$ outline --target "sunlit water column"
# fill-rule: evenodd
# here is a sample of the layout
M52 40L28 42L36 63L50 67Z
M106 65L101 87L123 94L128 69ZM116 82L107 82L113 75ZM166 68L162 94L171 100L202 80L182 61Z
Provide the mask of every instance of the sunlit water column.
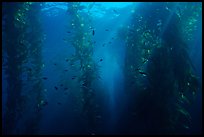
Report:
M117 54L112 53L110 49L105 52L103 65L101 69L102 73L102 80L104 84L105 88L105 91L108 97L107 104L106 102L107 108L107 110L109 114L109 117L107 117L107 126L108 124L107 128L106 126L108 133L114 133L118 131L116 131L118 119L120 112L119 108L120 104L117 102L121 102L119 100L121 97L121 91L123 91L123 77L122 70L119 64L123 62L118 58ZM121 100L122 102L122 99Z

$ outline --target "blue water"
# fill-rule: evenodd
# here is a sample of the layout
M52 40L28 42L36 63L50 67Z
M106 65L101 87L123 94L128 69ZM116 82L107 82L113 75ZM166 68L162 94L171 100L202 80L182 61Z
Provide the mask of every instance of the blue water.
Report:
M125 67L125 58L127 53L126 48L125 41L116 34L121 27L128 26L132 19L132 15L135 11L134 7L141 6L146 3L135 3L129 2L119 3L109 2L111 3L100 2L92 3L96 5L91 10L91 24L95 30L95 34L91 40L95 42L93 54L93 60L99 65L99 70L100 78L95 80L92 85L95 93L96 105L100 108L97 114L98 123L94 128L89 125L87 118L81 112L81 103L82 99L80 95L80 86L76 79L72 80L72 76L78 76L81 74L79 70L79 62L76 62L74 67L71 67L65 60L71 57L75 50L73 46L68 42L64 41L64 38L74 34L67 34L67 31L73 31L66 25L71 21L71 17L67 11L67 2L57 2L53 3L48 3L41 7L41 13L39 16L42 28L42 32L45 38L43 42L42 51L42 57L43 67L41 72L42 76L49 78L43 81L43 92L44 99L49 103L40 111L41 115L41 120L38 121L39 130L33 134L142 134L147 134L142 131L140 132L137 130L140 129L138 125L132 125L133 129L129 129L124 125L128 125L128 115L125 111L129 111L128 103L128 94L130 94L125 87L125 75L124 71ZM195 73L199 78L199 82L202 83L202 64L201 66L202 58L202 17L199 17L197 24L198 28L193 35L193 42L187 44L191 45L188 51L191 60L196 69ZM192 128L191 128L183 134L200 134L202 130L202 86L197 93L195 101L190 107L189 111L192 118ZM6 102L10 100L7 99L7 87L9 86L7 82L5 72L3 67L2 72L2 99L3 117L5 114ZM28 111L23 114L23 118L16 124L16 128L12 134L25 134L24 121L33 115L32 111ZM68 88L67 94L65 96L63 88ZM30 101L30 105L27 109L31 109L33 104ZM28 83L25 90L29 90L30 88ZM80 3L85 6L91 3ZM86 11L86 9L82 9L81 14ZM85 19L88 15L84 15ZM63 71L67 68L67 72ZM4 38L2 44L5 45L4 43ZM58 90L55 89L56 86Z

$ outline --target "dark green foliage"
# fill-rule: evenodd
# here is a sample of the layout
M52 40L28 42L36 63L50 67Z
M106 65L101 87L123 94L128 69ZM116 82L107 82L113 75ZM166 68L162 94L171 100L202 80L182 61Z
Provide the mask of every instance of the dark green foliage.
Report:
M129 98L134 100L135 106L130 106L131 110L135 113L135 120L142 131L155 134L162 134L160 133L171 134L178 133L179 129L183 130L191 128L191 117L187 109L191 102L190 99L194 93L198 90L199 86L197 77L193 75L193 67L188 54L188 45L184 42L186 38L182 37L184 33L183 29L185 26L180 27L185 21L183 17L185 10L181 16L179 13L179 4L173 3L146 3L138 8L138 12L133 15L134 18L140 18L140 20L133 20L131 27L138 26L135 28L140 28L139 30L126 36L132 36L126 42L136 45L133 49L127 45L126 68L131 68L134 73L137 66L143 66L141 62L142 58L146 58L148 60L143 70L148 75L139 78L136 74L132 75L126 75L127 78L126 83L130 83L128 79L134 79L133 76L136 75L136 79L140 81L140 85L138 82L132 90L135 91L134 97ZM131 74L131 70L126 69L126 74ZM137 60L131 64L131 59ZM196 18L196 16L191 16L187 18ZM146 54L145 50L149 50ZM181 7L186 6L181 4Z
M7 68L5 70L7 77L6 79L8 83L7 91L8 95L7 98L6 111L4 125L4 134L14 134L24 132L16 128L16 124L25 119L25 114L30 111L34 110L30 102L35 102L37 107L36 99L40 101L42 98L41 91L42 85L41 81L32 81L35 92L29 93L25 85L31 83L31 81L26 81L23 77L25 74L33 78L31 79L36 79L40 78L41 66L42 62L41 61L41 46L40 39L41 41L40 34L41 30L39 30L39 21L37 21L38 15L36 12L39 8L35 7L40 3L22 2L24 3L4 3L3 10L5 13L5 46L3 50L7 56L6 64ZM28 72L27 65L31 60L33 64L30 70L33 70ZM30 118L30 123L25 125L26 127L30 127L29 130L33 129L28 125L35 121L34 118ZM34 47L36 49L34 55L32 52ZM36 93L36 87L39 87L38 91ZM36 118L39 116L34 113ZM31 17L28 15L32 15ZM31 29L31 31L27 30ZM31 131L28 132L31 133Z
M43 76L41 74L43 62L42 61L42 55L41 51L42 47L43 37L40 23L39 16L40 3L34 3L30 6L29 15L27 21L28 22L30 31L27 32L26 36L26 40L30 42L29 45L25 45L29 47L28 50L29 54L28 59L28 63L30 63L33 65L29 68L33 71L29 74L30 80L27 81L27 85L28 83L32 84L32 88L28 92L29 97L28 102L32 102L32 106L30 103L27 107L28 108L27 112L31 113L29 118L25 120L26 122L26 127L25 132L31 134L37 133L38 129L38 125L40 121L41 117L41 112L37 112L37 108L39 104L42 100L44 100L42 92L43 92L43 86L41 77ZM26 71L27 74L30 71Z
M6 14L7 12L7 17L5 20L5 28L6 36L5 49L2 50L5 51L7 55L7 60L6 65L8 66L5 72L7 76L7 82L11 86L7 87L8 98L6 110L5 121L4 130L4 134L11 134L14 132L14 128L16 123L20 117L21 113L22 109L23 111L22 104L23 96L21 96L22 84L21 76L22 70L22 65L20 53L22 51L18 50L18 46L19 48L18 39L18 35L22 29L20 29L16 28L14 23L15 21L14 16L17 11L21 6L21 4L14 4L4 3L4 10Z
M79 61L80 65L80 71L81 75L79 76L78 81L80 83L82 92L81 91L82 109L82 114L86 117L87 117L89 124L92 128L94 128L96 123L95 119L96 113L96 109L95 105L96 105L94 98L95 98L95 94L93 89L92 86L93 81L97 78L98 78L98 65L94 62L92 57L93 55L93 51L94 45L90 42L92 41L91 36L93 36L89 33L89 29L91 26L91 24L87 23L88 19L83 18L78 12L78 8L80 5L80 3L74 2L68 4L68 12L71 13L71 20L70 25L74 32L74 38L73 36L74 41L72 43L75 49L75 55L71 57L70 61L70 65L77 61Z

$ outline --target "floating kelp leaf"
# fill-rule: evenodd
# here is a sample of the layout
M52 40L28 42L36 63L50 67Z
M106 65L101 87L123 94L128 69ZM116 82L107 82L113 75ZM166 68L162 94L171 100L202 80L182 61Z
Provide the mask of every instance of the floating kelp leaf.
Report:
M177 109L178 113L179 111L180 113L181 114L189 121L192 119L188 111L183 108L181 108L181 107Z
M184 124L182 125L185 129L189 129L189 126Z

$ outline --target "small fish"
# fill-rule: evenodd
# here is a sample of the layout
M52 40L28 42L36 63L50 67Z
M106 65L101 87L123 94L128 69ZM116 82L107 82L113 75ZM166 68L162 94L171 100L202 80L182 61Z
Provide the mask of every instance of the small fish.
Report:
M105 29L105 31L109 31L109 29Z
M67 33L72 33L69 31L67 31Z
M72 79L74 79L78 76L72 76Z
M94 36L95 32L94 29L92 33Z
M140 71L139 72L139 73L145 76L147 75L147 73Z
M67 62L70 60L68 59L64 60Z
M105 42L102 46L104 47L105 46Z
M112 42L109 42L110 45Z
M61 88L63 85L64 84L60 84Z
M67 90L69 88L64 88L64 90Z
M54 63L55 66L58 64Z
M43 77L42 79L47 80L48 78L47 77Z
M119 13L114 9L113 11L116 13Z
M104 60L102 59L100 59L100 62Z
M55 86L54 88L57 90L58 90L58 87Z
M59 102L56 104L61 105L61 103Z
M64 71L68 71L66 68Z

